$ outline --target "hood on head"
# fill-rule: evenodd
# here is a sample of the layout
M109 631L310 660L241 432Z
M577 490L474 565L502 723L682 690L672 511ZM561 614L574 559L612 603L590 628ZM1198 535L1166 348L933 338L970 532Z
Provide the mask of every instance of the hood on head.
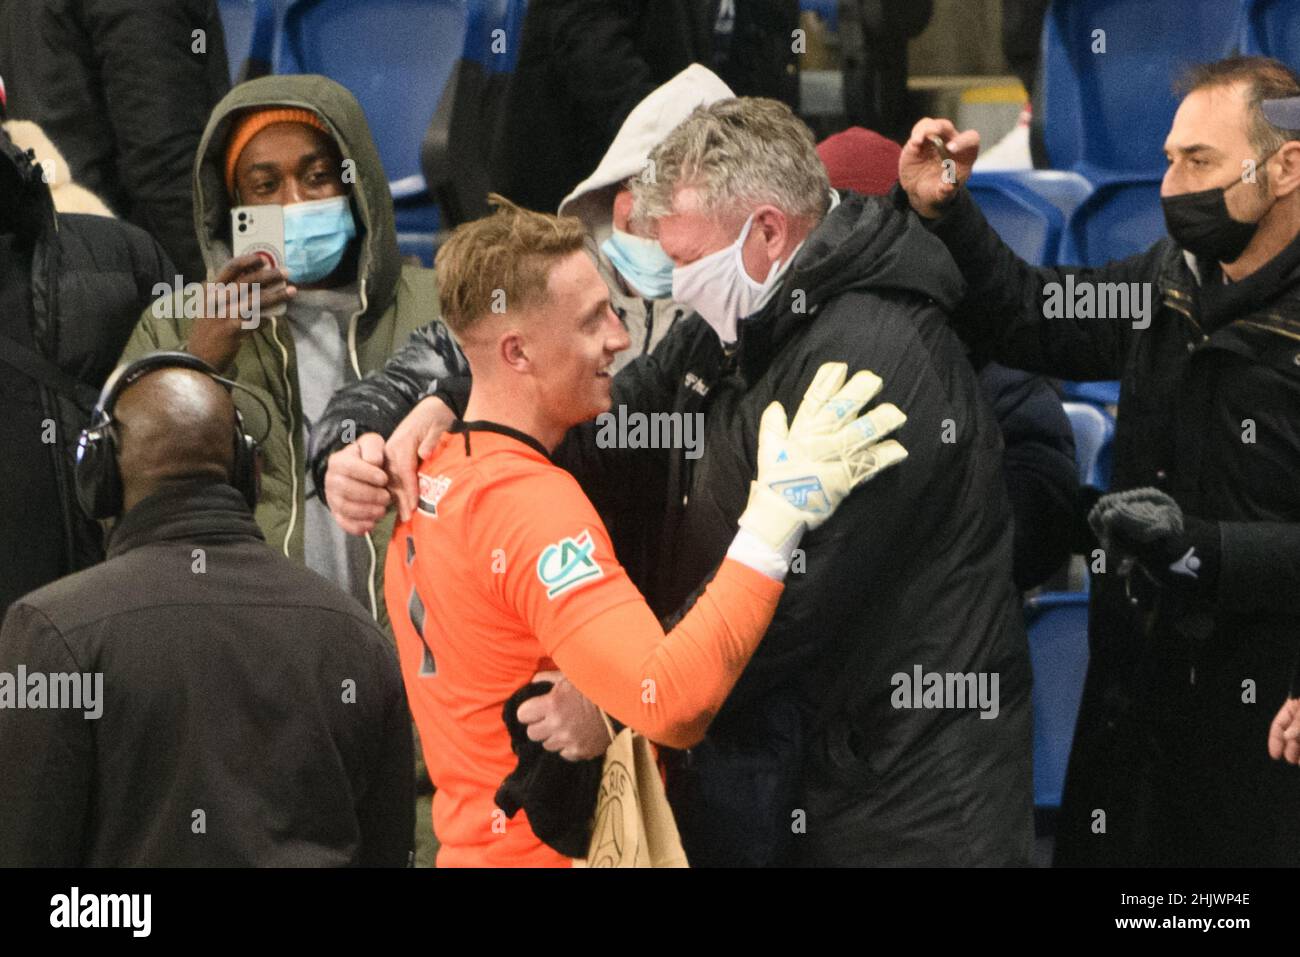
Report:
M361 106L347 88L321 75L285 75L263 77L237 85L214 107L197 151L193 182L195 227L209 276L214 274L231 256L228 234L230 204L225 187L225 152L231 124L237 115L250 108L295 107L312 111L322 120L339 147L345 163L351 160L353 171L351 197L361 246L357 269L358 279L365 282L367 309L364 319L381 314L392 302L400 270L393 206L386 176Z
M613 197L622 182L642 171L652 150L697 107L736 96L728 86L710 70L698 64L692 64L645 97L628 115L595 171L577 186L561 203L558 210L560 215L572 215L580 218L597 243L602 242L610 235Z

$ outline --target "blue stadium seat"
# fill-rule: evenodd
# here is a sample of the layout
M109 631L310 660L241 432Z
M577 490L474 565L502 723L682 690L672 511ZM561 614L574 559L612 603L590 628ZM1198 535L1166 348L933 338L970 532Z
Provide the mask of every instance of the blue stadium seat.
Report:
M220 0L219 7L232 84L268 73L272 65L278 11L274 0Z
M513 71L517 63L519 48L528 4L528 0L511 0L508 13L506 30L510 41L511 54L504 67L507 71Z
M799 10L816 13L826 25L829 31L833 33L838 31L838 22L839 4L838 0L799 0Z
M1162 173L1129 178L1123 177L1102 178L1091 196L1081 204L1070 218L1063 238L1059 261L1063 264L1097 266L1144 251L1167 234L1159 196Z
M489 169L494 141L500 129L501 112L508 95L509 80L518 56L526 5L525 0L475 0L471 5L471 19L464 51L456 60L433 117L422 139L421 166L431 195L437 199L444 225L449 228L488 213L486 198L490 187Z
M399 226L397 235L399 254L404 259L414 258L427 268L432 268L439 243L439 234L428 231L424 224L418 223L404 230Z
M512 72L516 64L527 0L470 0L468 25L463 57L494 73Z
M1034 803L1037 808L1059 808L1089 657L1088 638L1088 594L1080 592L1054 592L1041 594L1028 600L1025 607L1033 681L1032 698Z
M1086 402L1103 408L1118 405L1119 401L1120 383L1116 381L1103 381L1083 382L1063 381L1062 386L1063 401Z
M1034 265L1049 266L1057 264L1061 240L1068 217L1091 192L1091 185L1076 172L1027 170L1021 171L973 172L966 185L989 222L1011 249L1019 256Z
M1044 26L1041 113L1047 152L1053 168L1077 170L1095 183L1104 172L1163 172L1163 144L1178 103L1172 87L1186 66L1218 59L1239 42L1239 0L1054 0ZM1294 7L1294 0L1280 0L1278 6ZM1092 52L1104 40L1105 52Z
M1110 460L1115 428L1114 422L1106 411L1090 403L1065 401L1062 406L1070 422L1074 436L1079 483L1103 490L1108 489L1110 477Z
M1283 61L1293 69L1300 69L1300 5L1294 0L1243 0L1241 53L1272 56Z
M454 65L465 46L472 8L482 0L295 0L286 11L275 63L277 73L321 73L341 83L356 96L366 115L394 197L399 243L405 250L419 249L422 258L429 261L439 222L437 206L428 193L420 164L420 145Z
M455 61L464 47L469 19L468 0L296 0L286 12L276 63L276 73L321 73L341 83L355 95L364 110L396 199L412 198L424 189L418 161L419 143Z

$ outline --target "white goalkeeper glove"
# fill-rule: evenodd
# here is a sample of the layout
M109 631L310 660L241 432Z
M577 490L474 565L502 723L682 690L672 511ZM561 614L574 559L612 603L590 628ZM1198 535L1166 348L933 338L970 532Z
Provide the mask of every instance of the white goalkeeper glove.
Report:
M908 456L905 448L895 440L880 441L904 424L906 417L894 404L883 404L861 416L857 413L882 390L882 379L868 371L859 371L845 384L847 366L843 363L826 363L818 370L790 426L781 403L772 402L763 413L759 429L757 477L751 485L749 501L739 521L741 529L783 557L787 565L803 532L825 522L852 490Z

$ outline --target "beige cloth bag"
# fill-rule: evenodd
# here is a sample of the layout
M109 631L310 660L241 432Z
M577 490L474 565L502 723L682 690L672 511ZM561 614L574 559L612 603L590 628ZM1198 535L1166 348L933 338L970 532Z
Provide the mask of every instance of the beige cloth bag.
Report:
M585 860L575 860L575 866L614 868L651 867L689 867L656 762L652 745L645 737L626 727L615 736L610 720L604 718L612 740L606 753L588 853Z

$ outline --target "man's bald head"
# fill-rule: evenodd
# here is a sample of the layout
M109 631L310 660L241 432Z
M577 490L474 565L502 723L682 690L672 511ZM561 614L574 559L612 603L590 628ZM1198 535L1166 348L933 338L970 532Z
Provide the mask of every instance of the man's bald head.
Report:
M118 444L118 457L123 486L123 506L124 512L165 484L204 478L228 482L233 474L235 406L225 387L206 374L186 368L165 368L150 372L131 384L119 396L114 407Z

